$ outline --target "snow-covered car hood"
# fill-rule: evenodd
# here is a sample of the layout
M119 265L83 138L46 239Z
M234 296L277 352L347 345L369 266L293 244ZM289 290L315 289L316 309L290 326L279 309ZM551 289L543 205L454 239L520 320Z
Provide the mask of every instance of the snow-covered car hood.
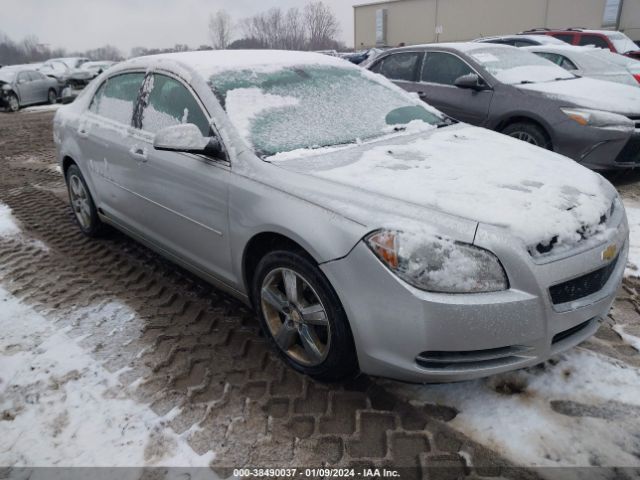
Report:
M549 82L518 85L516 87L523 90L538 92L550 97L566 101L570 104L595 109L629 115L640 115L640 89L632 86L589 78L575 78L577 79Z
M389 140L314 154L304 153L296 159L287 154L286 159L275 162L283 168L353 188L353 203L358 202L357 190L366 193L368 198L376 198L376 204L367 206L372 213L384 209L385 201L402 202L409 208L416 205L460 218L506 228L530 247L556 239L558 245L568 246L582 241L585 227L595 230L599 229L603 216L607 215L617 194L612 186L601 176L562 156L491 131L462 124L415 135L400 136ZM331 191L327 189L324 194L331 198ZM425 214L424 222L429 224L429 217ZM404 212L398 211L399 219Z

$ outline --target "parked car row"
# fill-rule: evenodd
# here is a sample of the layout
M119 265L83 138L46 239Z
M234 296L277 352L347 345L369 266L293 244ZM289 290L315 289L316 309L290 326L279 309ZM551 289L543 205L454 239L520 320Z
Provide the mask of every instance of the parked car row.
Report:
M628 85L581 77L572 72L579 64L587 70L587 58L596 62L597 55L589 49L577 52L576 47L549 45L520 49L504 45L472 42L407 47L384 52L367 68L381 74L456 120L488 128L541 147L563 154L590 168L600 170L640 166L640 89L630 73L624 74L629 78ZM570 65L549 56L553 48L576 60ZM612 70L619 68L613 63L609 63Z
M49 77L38 71L27 67L10 67L0 68L0 108L4 108L12 112L16 111L21 107L35 104L46 103L56 103L60 93L60 85L56 79Z
M115 62L105 61L91 61L87 58L79 57L51 59L43 63L37 64L6 66L0 71L0 108L14 112L25 106L43 103L54 103L60 100L70 100L91 81L101 73L115 64Z
M531 145L535 144L571 154L595 167L612 167L635 130L629 116L640 114L639 89L578 77L535 54L506 46L473 43L414 47L386 52L370 67L402 86L338 58L310 53L267 51L220 51L192 52L137 58L118 65L90 85L77 101L56 111L53 136L77 225L88 236L98 236L111 224L253 307L268 341L290 367L323 380L337 380L361 372L416 382L465 380L538 364L592 336L610 309L625 270L629 246L626 213L615 188L601 176L560 155ZM529 143L453 120L447 115L502 131ZM447 112L443 114L419 98Z
M522 33L527 35L550 36L575 46L593 46L604 49L636 59L640 59L640 48L625 34L619 31L603 30L594 30L578 28L570 28L562 30L542 29L534 29Z

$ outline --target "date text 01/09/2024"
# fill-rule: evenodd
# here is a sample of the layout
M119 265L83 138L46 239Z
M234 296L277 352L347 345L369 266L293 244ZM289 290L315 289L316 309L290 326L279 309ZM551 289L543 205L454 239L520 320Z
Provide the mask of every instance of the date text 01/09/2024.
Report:
M268 468L264 469L234 469L233 476L241 478L257 478L261 477L268 478L298 477L313 478L400 478L399 472L395 470L372 468L364 468L360 470L352 469L309 468L305 469L288 468Z

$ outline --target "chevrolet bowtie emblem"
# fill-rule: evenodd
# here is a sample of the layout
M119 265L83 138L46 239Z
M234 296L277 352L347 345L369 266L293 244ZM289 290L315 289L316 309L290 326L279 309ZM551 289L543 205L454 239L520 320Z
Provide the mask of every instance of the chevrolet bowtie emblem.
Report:
M618 251L617 246L615 245L610 245L607 249L602 252L602 260L605 261L611 261L615 258Z

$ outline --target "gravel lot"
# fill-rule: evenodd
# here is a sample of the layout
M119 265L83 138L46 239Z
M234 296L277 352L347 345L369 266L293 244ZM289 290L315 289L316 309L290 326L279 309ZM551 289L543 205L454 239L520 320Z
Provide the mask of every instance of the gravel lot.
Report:
M550 470L512 470L513 466L613 466L640 467L640 355L637 349L640 344L639 282L627 279L612 313L594 339L540 367L456 386L410 386L363 376L343 386L320 384L291 372L268 350L252 314L244 306L117 232L97 241L84 238L74 224L62 177L55 165L51 128L52 112L47 109L0 115L0 203L9 207L22 232L0 237L0 288L72 338L79 348L118 378L117 394L154 413L166 431L149 437L144 461L156 465L176 445L166 438L180 437L222 477L238 467L339 466L401 468L405 478L507 477L514 478L549 476ZM2 365L18 352L39 345L26 337L18 341L0 336L0 407L0 427L17 421L34 394L54 387L4 378ZM33 465L34 457L21 450L17 441L0 442L0 466ZM639 175L625 174L612 178L627 198L640 198ZM547 423L558 429L555 439L561 451L565 441L573 442L571 451L550 453L554 441L538 432ZM0 302L0 326L21 320L10 318ZM68 427L64 421L56 426L62 432ZM79 378L68 378L69 389ZM491 428L478 420L490 420Z

